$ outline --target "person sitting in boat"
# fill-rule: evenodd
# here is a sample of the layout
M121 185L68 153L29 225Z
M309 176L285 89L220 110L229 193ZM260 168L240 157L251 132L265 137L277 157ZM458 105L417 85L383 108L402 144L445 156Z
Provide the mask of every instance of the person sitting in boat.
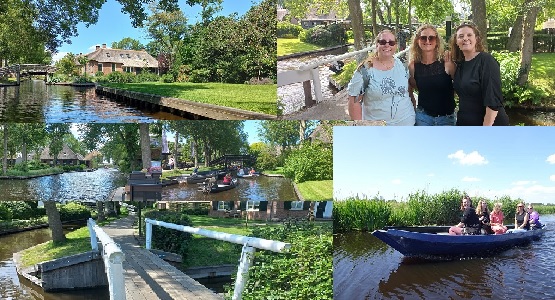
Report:
M452 226L449 230L449 235L476 235L480 234L480 221L477 214L475 210L472 206L471 198L465 195L462 200L461 210L464 210L463 215L459 224Z
M524 205L521 201L519 204L518 202L517 209L515 215L515 229L522 229L529 230L530 228L529 219L529 215L528 213L524 211Z
M255 172L254 168L251 168L249 172L250 175L254 175L255 173Z
M532 203L528 205L529 223L531 228L541 228L542 226L539 220L539 213L533 209Z
M506 232L507 231L507 227L503 225L504 215L502 211L501 210L501 202L500 204L499 202L494 204L494 206L493 210L490 215L490 222L492 231L496 234L502 234Z
M196 175L198 172L198 166L195 166L194 170L193 171L192 175Z
M223 184L226 185L230 185L232 182L232 178L230 174L231 173L227 173L223 179Z
M478 216L480 221L482 233L485 234L493 234L490 223L490 213L487 202L485 200L481 199L478 204L478 205L476 209L476 213Z

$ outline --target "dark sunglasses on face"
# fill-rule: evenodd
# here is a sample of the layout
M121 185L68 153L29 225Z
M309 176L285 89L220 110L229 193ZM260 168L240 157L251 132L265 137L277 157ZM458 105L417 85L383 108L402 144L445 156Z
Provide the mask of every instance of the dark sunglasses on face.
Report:
M396 41L390 41L382 40L378 40L378 43L383 46L384 45L388 44L388 42L390 46L394 46L396 45Z
M427 39L429 42L434 42L436 40L436 36L420 36L420 39L422 42L426 42Z

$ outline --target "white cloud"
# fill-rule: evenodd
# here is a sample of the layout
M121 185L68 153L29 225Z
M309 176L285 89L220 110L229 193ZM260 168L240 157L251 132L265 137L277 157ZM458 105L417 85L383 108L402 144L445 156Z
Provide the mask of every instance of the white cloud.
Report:
M58 61L63 58L67 53L68 55L68 52L59 52L55 54L54 53L52 60L53 64L54 63Z
M471 177L465 176L466 177L462 178L462 181L467 182L475 182L480 181L480 179L475 177Z
M393 181L392 179L392 184L394 184L398 185L402 183L403 182L399 179L394 179Z
M517 181L512 183L512 185L521 186L531 184L536 182L521 180L523 181Z
M551 181L555 181L555 175L551 175L550 178Z
M551 164L555 164L555 154L553 154L549 156L548 157L546 160L547 162Z
M434 173L430 173L426 176L430 177L434 177L436 175Z
M476 151L470 152L472 153L465 154L463 150L459 150L454 153L448 155L448 158L456 160L459 164L464 165L481 165L486 164L489 162L487 160Z

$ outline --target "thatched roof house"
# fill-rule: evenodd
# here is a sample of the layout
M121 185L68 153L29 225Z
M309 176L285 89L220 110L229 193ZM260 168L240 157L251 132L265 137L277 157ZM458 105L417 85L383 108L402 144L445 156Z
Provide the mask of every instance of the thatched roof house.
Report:
M145 68L154 73L158 73L158 61L144 50L139 51L107 48L105 43L101 46L97 45L96 50L84 55L87 57L88 61L86 68L86 73L93 75L100 71L106 74L116 71L123 72L133 72L138 74Z
M83 164L87 165L84 157L80 153L76 153L72 150L65 144L64 144L62 149L59 153L57 157L57 161L58 165L76 165ZM50 150L49 147L45 147L42 152L40 156L40 161L49 164L53 164L54 156L50 154Z

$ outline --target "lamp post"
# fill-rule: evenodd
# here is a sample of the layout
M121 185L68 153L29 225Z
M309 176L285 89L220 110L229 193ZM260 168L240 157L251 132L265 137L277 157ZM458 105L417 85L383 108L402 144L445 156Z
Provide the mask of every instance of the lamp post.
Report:
M452 23L452 17L450 16L446 16L445 20L446 24L446 41L448 42L451 35Z

